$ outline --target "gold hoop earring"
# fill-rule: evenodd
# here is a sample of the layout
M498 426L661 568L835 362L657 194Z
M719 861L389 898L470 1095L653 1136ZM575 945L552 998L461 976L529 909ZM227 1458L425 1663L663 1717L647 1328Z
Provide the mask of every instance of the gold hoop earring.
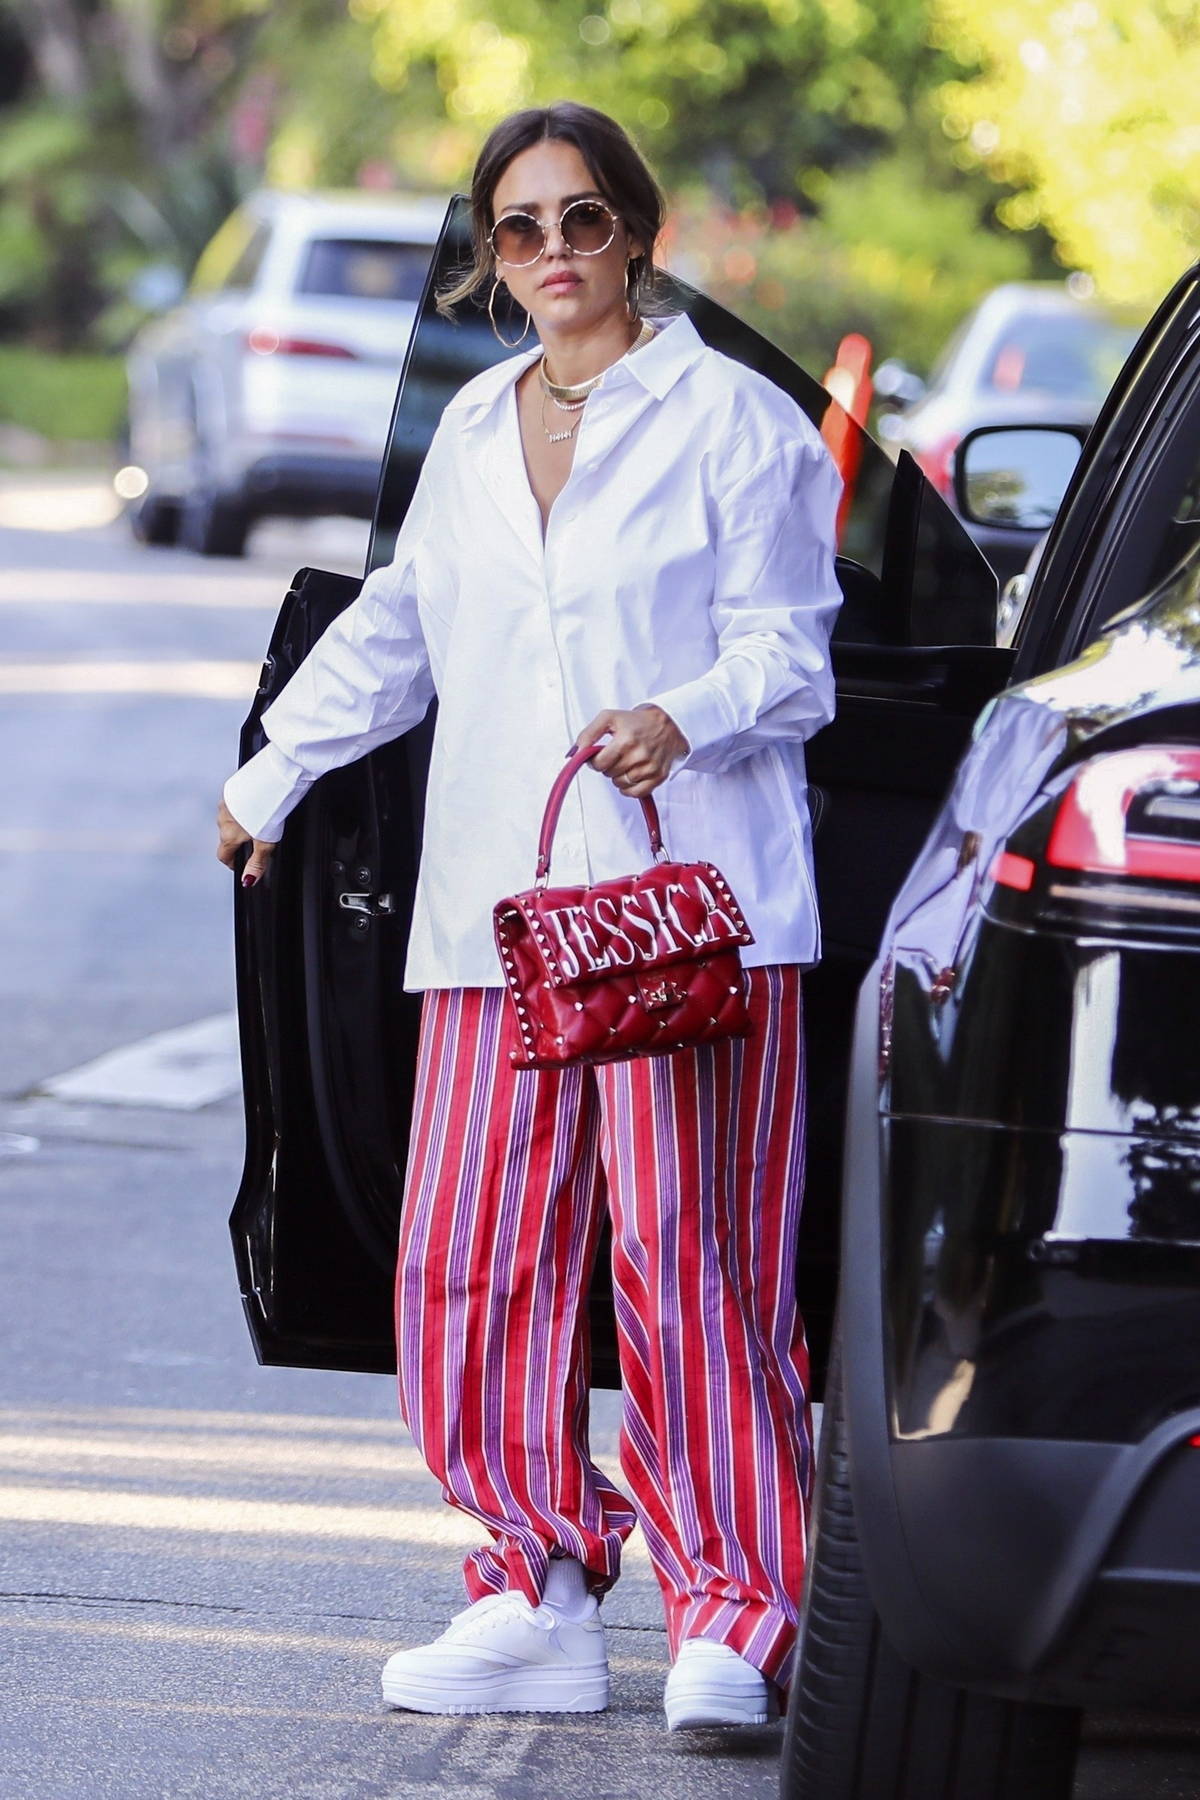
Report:
M526 308L526 325L519 337L511 341L504 338L498 326L495 316L494 307L495 295L502 284L497 278L494 282L488 298L487 309L493 332L499 342L505 347L515 349L523 343L529 331L532 321L531 315Z

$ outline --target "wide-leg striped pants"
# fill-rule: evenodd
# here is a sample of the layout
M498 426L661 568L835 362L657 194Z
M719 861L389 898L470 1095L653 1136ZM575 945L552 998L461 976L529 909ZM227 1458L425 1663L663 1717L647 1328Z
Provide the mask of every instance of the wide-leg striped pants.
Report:
M538 1603L551 1551L569 1552L587 1566L597 1592L613 1583L634 1511L589 1457L586 1295L605 1206L613 1222L613 1276L624 1399L620 1458L664 1597L671 1656L686 1637L719 1639L775 1680L787 1684L804 1566L811 1441L806 1347L794 1295L795 1250L803 1182L804 1070L799 969L787 965L749 971L755 1036L662 1057L560 1073L511 1069L511 1008L501 989L434 990L426 996L397 1282L397 1332L401 1412L448 1500L484 1525L493 1541L466 1560L469 1598L514 1587Z

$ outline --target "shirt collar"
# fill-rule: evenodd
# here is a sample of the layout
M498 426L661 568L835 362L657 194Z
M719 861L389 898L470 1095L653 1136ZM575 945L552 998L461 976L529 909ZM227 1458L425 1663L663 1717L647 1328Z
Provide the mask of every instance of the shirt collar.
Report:
M679 314L659 325L655 338L634 354L627 355L613 368L614 386L619 379L635 380L660 401L704 352L705 345L687 314Z
M660 324L654 339L613 366L603 386L611 391L623 382L634 381L660 401L704 351L705 345L687 314L679 314ZM445 411L462 411L474 415L465 423L473 423L488 413L542 353L539 345L531 350L506 358L472 378L447 404Z

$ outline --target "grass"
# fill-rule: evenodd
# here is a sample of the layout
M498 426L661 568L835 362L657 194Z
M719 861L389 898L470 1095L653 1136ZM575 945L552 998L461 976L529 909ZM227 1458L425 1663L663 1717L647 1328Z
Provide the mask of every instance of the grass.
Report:
M124 419L126 400L125 371L120 357L89 354L54 354L15 344L0 345L0 429L9 424L57 443L77 442L112 443Z

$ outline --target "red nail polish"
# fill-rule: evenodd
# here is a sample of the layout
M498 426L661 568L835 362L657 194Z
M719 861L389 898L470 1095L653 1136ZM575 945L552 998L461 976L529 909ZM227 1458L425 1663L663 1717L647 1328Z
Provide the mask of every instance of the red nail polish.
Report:
M254 887L258 880L258 876L251 873L247 873L242 876L242 887L248 889Z

